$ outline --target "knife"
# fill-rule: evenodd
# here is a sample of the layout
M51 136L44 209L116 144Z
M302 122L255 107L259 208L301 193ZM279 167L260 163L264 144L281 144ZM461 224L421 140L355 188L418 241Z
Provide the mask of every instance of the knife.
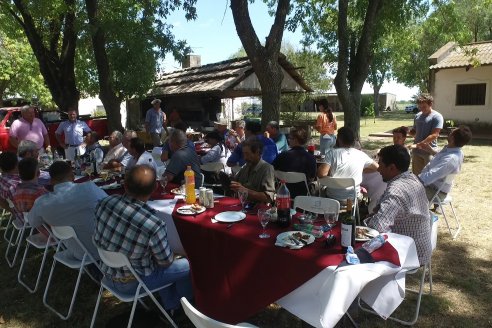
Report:
M291 235L290 234L289 239L293 242L298 246L302 244L295 238Z

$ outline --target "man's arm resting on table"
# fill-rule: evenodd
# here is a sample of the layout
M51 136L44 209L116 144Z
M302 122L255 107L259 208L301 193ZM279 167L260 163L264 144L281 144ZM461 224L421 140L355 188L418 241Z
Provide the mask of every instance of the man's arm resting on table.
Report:
M393 195L388 195L382 194L384 198L378 206L378 211L369 217L364 221L367 226L372 228L380 232L391 232L391 228L394 224L394 220L397 215L399 210L403 208L400 203L399 199Z

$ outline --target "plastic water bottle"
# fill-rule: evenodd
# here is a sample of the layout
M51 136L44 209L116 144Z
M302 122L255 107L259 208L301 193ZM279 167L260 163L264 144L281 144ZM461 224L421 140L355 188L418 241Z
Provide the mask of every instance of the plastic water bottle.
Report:
M289 227L291 222L290 209L290 204L291 200L290 197L290 193L288 189L285 184L285 180L281 180L281 184L277 191L276 199L277 215L277 222L280 227Z
M188 164L187 169L184 173L185 183L185 199L187 204L193 204L196 202L195 185L195 175L193 170L192 170L190 164L189 166Z

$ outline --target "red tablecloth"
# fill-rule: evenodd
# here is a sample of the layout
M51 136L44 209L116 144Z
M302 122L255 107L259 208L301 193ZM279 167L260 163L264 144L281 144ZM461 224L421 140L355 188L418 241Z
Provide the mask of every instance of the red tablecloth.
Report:
M294 250L274 246L276 237L279 233L292 229L282 229L271 223L266 229L271 236L267 239L259 239L261 227L256 215L247 215L246 219L228 228L228 224L210 222L212 217L223 211L237 211L241 206L231 207L232 204L239 204L237 199L221 198L214 208L195 216L184 216L176 213L176 209L184 204L179 201L172 215L190 263L197 306L202 312L220 321L234 323L244 320L295 289L313 277L328 266L338 264L344 259L339 242L340 231L338 226L332 231L337 237L337 245L328 249L324 243L324 238L316 239L314 243L299 250ZM399 265L398 253L388 242L372 255L378 260L388 260Z

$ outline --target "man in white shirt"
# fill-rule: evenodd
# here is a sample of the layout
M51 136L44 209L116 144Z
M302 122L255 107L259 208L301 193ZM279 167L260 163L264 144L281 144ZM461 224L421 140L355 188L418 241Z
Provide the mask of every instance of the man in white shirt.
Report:
M105 156L103 160L103 164L106 165L112 160L115 160L121 162L124 156L127 151L125 147L123 146L122 142L123 138L123 134L119 131L118 132L117 130L112 132L109 138L109 142L110 148Z
M65 156L67 160L74 160L75 156L75 150L83 143L84 139L84 134L90 132L91 130L85 122L77 119L77 111L74 109L68 109L68 120L61 123L58 127L55 132L55 136L60 146L62 146L65 150ZM64 136L64 140L62 142L62 135Z
M132 157L126 167L127 171L133 167L137 165L146 164L154 168L157 172L157 166L155 162L151 153L145 151L145 144L141 139L137 138L131 138L129 146L128 151Z
M94 232L94 225L95 219L94 214L96 206L99 201L108 195L91 181L83 183L73 183L74 175L71 166L67 162L61 161L57 161L51 165L49 171L53 187L53 192L48 193L37 198L28 216L28 222L34 227L38 227L45 223L52 226L71 226L75 231L79 240L94 258L99 258L95 247L92 242L92 236ZM76 258L82 259L83 253L76 243L70 239L66 244Z
M347 127L341 127L338 131L336 148L331 149L326 152L325 159L325 163L320 165L316 174L320 178L327 176L349 178L354 178L357 191L359 193L362 180L362 172L377 172L378 164L363 152L354 148L355 138L353 131ZM326 197L333 198L342 201L352 197L352 190L340 189L333 189L327 188L326 193Z
M462 147L468 143L472 137L472 133L468 126L462 126L452 131L448 136L448 144L440 152L436 152L430 145L424 144L422 149L433 155L435 155L418 176L425 187L427 197L430 201L438 189L441 188L439 196L443 200L450 191L452 186L444 181L446 177L450 174L458 173L461 169L464 157L462 150Z

